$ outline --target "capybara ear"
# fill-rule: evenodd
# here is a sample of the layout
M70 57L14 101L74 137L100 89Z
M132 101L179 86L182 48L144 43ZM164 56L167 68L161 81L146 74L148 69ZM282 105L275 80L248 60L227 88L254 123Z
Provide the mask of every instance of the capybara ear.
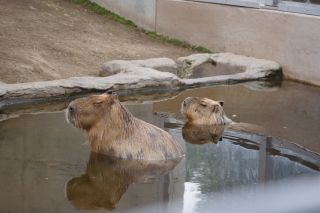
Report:
M224 101L219 101L219 103L222 107L224 105Z
M116 94L111 90L109 90L105 93L109 95Z
M116 93L111 90L109 90L105 93L110 97L110 103L114 103L114 100L117 99L118 99L118 97Z

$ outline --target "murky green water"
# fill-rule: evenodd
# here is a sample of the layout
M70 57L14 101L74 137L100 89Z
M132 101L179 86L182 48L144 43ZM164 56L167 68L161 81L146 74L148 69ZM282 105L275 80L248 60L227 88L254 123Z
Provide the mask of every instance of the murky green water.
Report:
M309 86L284 80L281 85L266 88L253 86L253 84L226 86L218 86L171 93L163 93L126 97L122 97L129 110L137 117L165 129L179 142L186 152L185 158L171 171L166 167L160 168L156 165L109 158L91 153L86 143L85 133L66 123L63 110L69 102L35 105L21 108L1 110L0 128L0 212L92 212L104 212L108 209L114 212L208 212L221 211L216 205L235 206L242 204L233 196L249 201L260 195L259 189L267 184L274 191L279 185L288 187L284 192L283 197L301 193L296 187L301 177L319 177L320 165L319 157L320 149L320 88ZM197 144L197 140L189 138L193 131L186 131L185 120L179 113L181 101L188 96L203 96L218 100L225 100L225 113L235 121L263 126L266 130L265 135L240 132L229 129L224 131L221 140ZM264 203L268 204L272 197L265 197ZM311 199L304 195L301 199ZM273 196L279 194L273 191Z

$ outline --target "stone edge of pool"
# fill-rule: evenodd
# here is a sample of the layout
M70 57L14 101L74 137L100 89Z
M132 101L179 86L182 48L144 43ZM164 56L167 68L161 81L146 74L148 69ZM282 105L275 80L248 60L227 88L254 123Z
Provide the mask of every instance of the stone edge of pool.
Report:
M57 80L11 84L7 84L0 82L0 109L5 106L42 99L42 100L74 95L94 91L106 91L110 89L124 92L122 93L150 89L156 89L173 90L186 87L221 84L233 84L247 81L271 79L272 78L282 76L281 65L272 61L228 53L218 53L216 54L195 54L185 57L178 58L176 62L167 58L155 58L151 59L126 61L120 60L110 61L104 64L99 72L100 77L75 77ZM237 69L238 73L231 75L222 75L193 79L184 79L177 76L184 76L193 72L204 63L222 64L231 68Z

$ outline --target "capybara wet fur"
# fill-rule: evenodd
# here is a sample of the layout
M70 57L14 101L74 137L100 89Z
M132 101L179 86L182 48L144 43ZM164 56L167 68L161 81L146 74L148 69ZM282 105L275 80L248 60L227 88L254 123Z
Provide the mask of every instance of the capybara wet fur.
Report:
M99 95L93 95L83 98L77 99L70 103L67 109L66 115L68 122L76 127L86 131L91 150L91 151L111 156L115 156L121 158L155 160L161 160L177 158L184 156L184 153L181 147L175 139L162 129L134 117L118 99L117 95L112 91L107 91L106 93Z
M215 125L224 125L233 124L232 120L228 118L225 114L223 110L223 103L225 103L221 101L217 102L207 98L193 97L188 97L182 102L181 111L188 119L190 123L196 124Z

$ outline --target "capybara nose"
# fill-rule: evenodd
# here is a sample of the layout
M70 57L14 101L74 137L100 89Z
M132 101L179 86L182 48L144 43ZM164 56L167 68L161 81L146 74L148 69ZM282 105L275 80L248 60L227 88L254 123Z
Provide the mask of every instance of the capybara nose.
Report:
M69 106L69 111L72 112L74 111L74 108L71 106Z
M186 98L183 102L183 107L187 107L186 106L192 99L192 97L190 97Z
M76 107L75 106L70 104L68 107L69 114L70 113L75 113L76 109Z

